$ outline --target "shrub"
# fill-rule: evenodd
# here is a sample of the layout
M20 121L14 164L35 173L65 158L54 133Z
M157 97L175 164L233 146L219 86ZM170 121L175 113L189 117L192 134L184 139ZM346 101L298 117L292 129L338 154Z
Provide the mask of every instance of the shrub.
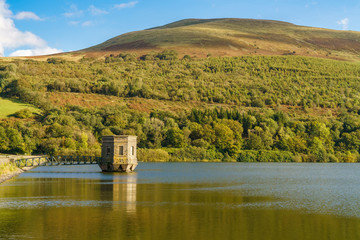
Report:
M239 156L237 160L239 162L294 162L294 156L291 152L283 151L260 151L248 150L244 150L239 153Z
M201 148L192 146L190 147L178 149L170 149L169 152L171 156L171 160L174 161L210 161L221 160L223 159L223 155L215 150L208 150Z
M28 109L27 108L22 110L21 110L14 113L14 117L20 118L22 119L31 118L33 117L33 113Z
M137 156L139 161L146 162L168 162L170 159L169 153L161 149L138 149L138 151Z
M184 55L183 58L183 60L192 60L191 56L189 55Z
M156 55L157 58L161 60L174 60L178 59L178 53L174 50L164 50L163 52L158 54L159 55Z
M59 58L48 58L47 61L49 64L62 64L67 62L63 59Z

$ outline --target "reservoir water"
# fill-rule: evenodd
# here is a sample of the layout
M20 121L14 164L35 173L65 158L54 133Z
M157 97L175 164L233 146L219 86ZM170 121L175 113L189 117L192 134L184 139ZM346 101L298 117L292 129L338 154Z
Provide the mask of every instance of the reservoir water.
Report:
M283 240L330 239L343 240L360 239L360 164L296 164L236 163L140 163L134 174L109 174L101 173L98 166L74 166L40 167L36 168L0 185L0 239L157 239L200 239Z

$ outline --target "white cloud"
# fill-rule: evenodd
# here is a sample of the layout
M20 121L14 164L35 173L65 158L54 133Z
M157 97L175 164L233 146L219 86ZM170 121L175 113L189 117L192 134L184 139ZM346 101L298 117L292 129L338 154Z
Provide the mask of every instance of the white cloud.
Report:
M93 22L91 21L86 21L81 24L81 25L86 27L94 25L93 24Z
M83 11L78 9L78 7L74 4L73 3L70 7L70 10L68 12L64 13L64 16L68 18L82 17L81 16L83 15Z
M22 56L31 56L48 55L57 53L61 53L63 51L61 50L49 47L46 47L44 48L29 49L23 50L18 50L10 54L11 57Z
M123 3L115 5L115 8L119 9L130 8L134 7L138 2L139 1L130 1L132 2L124 3Z
M17 20L22 20L29 19L39 21L43 20L42 19L34 13L32 12L20 12L13 17L13 18Z
M12 18L13 14L9 8L9 6L5 0L0 0L0 56L3 56L5 49L15 49L23 46L36 49L37 53L38 51L43 50L49 53L53 50L52 52L61 51L56 49L52 49L48 47L46 42L43 39L28 31L23 32L17 29Z
M77 21L70 21L69 24L72 25L77 25L81 22Z
M97 8L93 5L90 5L88 9L91 14L95 16L98 15L108 14L110 12L108 12L105 10L104 10Z
M13 14L9 9L8 3L7 5L5 1L6 0L0 0L0 16L6 18L10 18Z
M342 26L343 31L344 30L348 30L349 28L349 22L350 22L349 18L344 18L344 19L337 21L337 24Z
M87 27L94 26L95 24L95 22L91 21L83 21L85 22L77 21L69 21L68 24L72 26L80 26Z

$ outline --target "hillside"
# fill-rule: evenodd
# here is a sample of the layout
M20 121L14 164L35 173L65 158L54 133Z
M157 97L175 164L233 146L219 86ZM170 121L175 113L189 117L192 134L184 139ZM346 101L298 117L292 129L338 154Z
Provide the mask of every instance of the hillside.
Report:
M318 162L360 162L360 85L359 40L360 33L303 27L284 22L242 19L220 19L200 20L190 19L147 30L125 34L83 51L28 59L8 58L0 62L0 152L10 154L93 155L99 155L102 135L138 135L139 160L148 161L256 161L271 162L275 161Z
M0 120L0 153L16 154L99 155L101 136L115 134L138 135L139 159L146 161L162 160L183 161L219 160L226 161L251 161L360 162L360 63L296 56L257 56L192 58L164 60L157 58L146 58L138 59L129 53L102 59L84 58L79 61L68 61L57 58L50 58L46 61L18 60L0 63L0 91L1 97L32 104L41 110L36 114L24 113Z
M80 51L80 53L85 53L89 56L103 56L111 53L130 52L135 52L139 54L144 54L154 51L160 51L166 49L172 49L177 51L182 55L187 55L199 57L205 57L209 55L216 56L264 55L296 55L320 57L338 59L359 60L360 50L360 32L340 31L310 27L299 26L284 22L265 20L243 19L187 19L163 26L141 31L127 33L116 37L96 46Z

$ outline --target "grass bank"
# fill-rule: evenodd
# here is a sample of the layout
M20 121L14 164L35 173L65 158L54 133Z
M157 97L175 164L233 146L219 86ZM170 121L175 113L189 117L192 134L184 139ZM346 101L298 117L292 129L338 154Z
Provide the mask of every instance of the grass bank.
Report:
M31 105L29 104L23 103L19 101L14 100L6 99L0 97L0 118L6 118L14 114L19 111L26 109L30 110L30 112L34 112L38 113L39 111L39 109L37 109Z
M0 163L0 183L1 183L12 178L13 177L18 175L23 172L23 171L15 166L16 165L10 162L2 162L4 163Z

